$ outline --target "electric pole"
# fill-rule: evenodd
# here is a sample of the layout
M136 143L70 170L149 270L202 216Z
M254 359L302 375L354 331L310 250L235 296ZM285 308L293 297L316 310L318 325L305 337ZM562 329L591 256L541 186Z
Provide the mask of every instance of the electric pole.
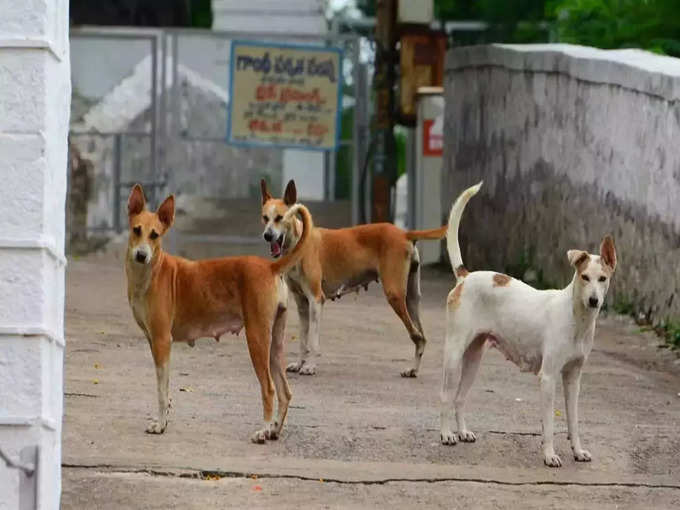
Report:
M374 168L372 184L372 222L391 222L391 187L396 178L396 145L394 135L395 96L394 91L395 80L397 0L376 0L376 50L374 84L376 105L375 128L375 147Z

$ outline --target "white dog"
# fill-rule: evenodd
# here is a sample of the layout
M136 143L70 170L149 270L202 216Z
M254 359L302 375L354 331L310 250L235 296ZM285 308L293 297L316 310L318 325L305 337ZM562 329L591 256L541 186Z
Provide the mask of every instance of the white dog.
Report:
M456 413L458 440L471 443L477 439L465 423L464 404L486 346L495 347L523 370L538 375L540 384L543 432L543 451L545 465L559 468L563 462L555 452L553 442L554 398L556 382L561 373L564 388L569 436L575 460L584 462L591 461L591 454L582 447L579 436L577 412L581 370L592 348L596 319L616 266L616 254L613 239L607 235L602 241L599 256L578 250L568 250L567 258L576 271L571 282L565 289L540 291L506 275L485 271L469 273L463 266L458 239L458 228L465 205L480 190L480 183L463 191L454 204L450 214L446 247L458 282L447 298L447 324L441 397L441 442L452 446L457 440L451 426L453 406Z

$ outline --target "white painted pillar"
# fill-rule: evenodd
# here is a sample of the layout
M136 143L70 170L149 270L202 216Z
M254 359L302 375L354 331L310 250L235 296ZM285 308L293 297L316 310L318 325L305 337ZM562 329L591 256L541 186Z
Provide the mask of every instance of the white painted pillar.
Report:
M68 0L0 0L0 161L0 448L18 460L22 447L39 446L39 465L37 509L59 509L63 388L64 248L67 140L71 93L68 36ZM19 474L0 463L0 508L19 508Z

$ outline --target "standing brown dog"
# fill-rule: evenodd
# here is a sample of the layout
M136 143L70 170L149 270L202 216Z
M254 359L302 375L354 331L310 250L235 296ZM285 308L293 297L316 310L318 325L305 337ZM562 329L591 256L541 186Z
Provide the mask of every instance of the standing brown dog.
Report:
M171 342L185 341L192 345L196 338L212 337L218 340L226 331L238 334L245 324L248 348L255 371L260 383L264 412L264 428L254 433L252 440L258 443L278 438L286 416L291 395L284 369L284 336L287 308L287 287L280 277L302 258L312 224L311 216L303 205L298 204L287 212L286 221L298 213L302 215L303 231L300 243L290 254L274 262L259 257L249 256L192 261L165 253L161 245L162 237L173 224L175 204L172 194L163 202L155 213L148 211L142 187L138 184L133 187L128 200L128 210L130 234L125 262L128 285L128 299L135 319L148 340L156 367L159 413L158 421L153 421L147 429L148 433L162 434L167 426L169 403L168 394ZM275 392L278 399L278 417L272 422Z
M304 248L301 261L286 274L286 280L297 302L301 326L299 361L289 364L286 370L307 375L314 375L319 351L319 331L322 306L326 296L335 299L380 279L388 302L404 324L415 346L414 365L400 373L404 377L417 377L426 342L419 316L420 286L420 262L415 242L422 239L437 240L446 236L447 226L424 231L405 231L389 223L376 223L349 228L337 229L312 228L309 243ZM263 179L261 183L262 203L262 220L265 227L263 238L270 244L271 256L277 258L297 249L304 234L303 223L287 214L295 206L297 195L294 180L288 182L283 199L272 198Z

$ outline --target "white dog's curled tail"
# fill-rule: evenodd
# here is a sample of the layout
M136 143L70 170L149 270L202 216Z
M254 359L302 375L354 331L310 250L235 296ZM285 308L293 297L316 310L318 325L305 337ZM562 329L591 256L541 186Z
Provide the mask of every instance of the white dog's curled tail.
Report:
M480 181L479 183L468 188L460 194L454 203L451 209L449 218L447 234L447 248L449 256L457 281L463 279L468 273L463 264L458 238L458 231L461 218L466 205L471 198L478 193L484 181Z

